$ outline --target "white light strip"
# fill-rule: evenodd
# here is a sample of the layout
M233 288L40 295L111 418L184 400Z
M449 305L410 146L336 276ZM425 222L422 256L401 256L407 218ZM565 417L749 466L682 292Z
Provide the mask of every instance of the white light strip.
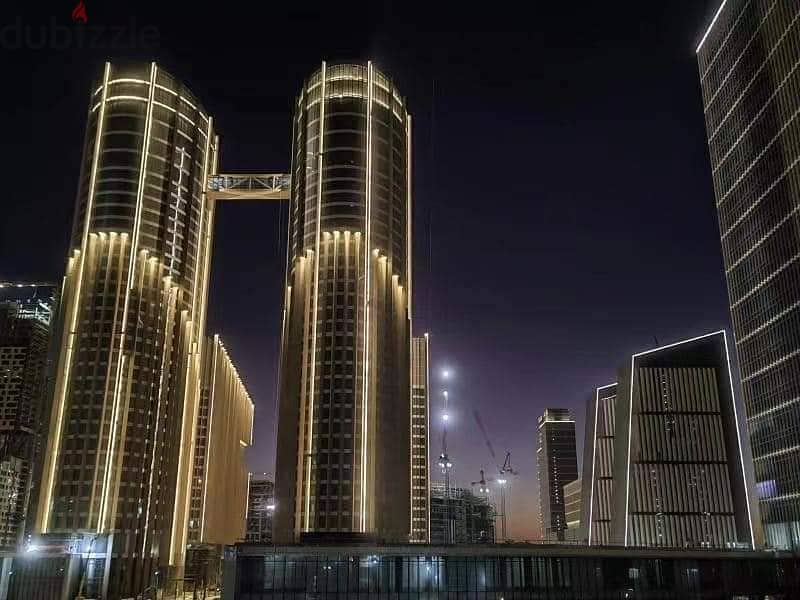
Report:
M610 387L617 384L610 384L600 388L596 388L594 425L593 430L593 442L590 487L589 515L588 522L588 545L591 546L592 540L593 514L593 503L595 479L596 452L597 438L597 427L599 404L599 396L600 390Z
M135 101L148 102L148 99L137 96L129 95L119 95L115 96L111 96L106 98L105 102L110 102L116 100L130 100Z
M157 67L153 61L150 71L150 85L144 132L143 146L140 166L133 234L131 243L127 281L120 334L119 353L119 358L117 362L116 389L112 411L111 426L111 433L106 458L103 491L101 498L101 514L98 526L98 534L103 531L110 504L108 496L112 493L111 486L111 471L115 462L114 457L116 445L117 421L120 416L120 409L119 404L122 391L122 385L124 356L124 346L127 335L127 325L131 292L133 288L136 262L138 257L138 249L140 226L146 173L153 114L153 105Z
M425 438L426 450L426 457L425 470L426 474L430 467L430 362L429 339L429 335L426 331L424 335L425 343L426 366L425 381L425 400L426 422ZM426 475L426 515L427 543L431 542L430 499L430 479Z
M763 279L735 302L730 306L732 311L748 298L771 281L788 267L790 266L800 258L800 253L793 256L778 268Z
M723 0L701 40L696 49L696 53L699 53L702 47L713 28L726 4L727 0Z
M69 327L64 333L66 340L64 359L62 365L58 398L56 402L56 426L50 440L52 450L47 457L50 461L43 500L40 512L42 517L39 526L42 533L48 533L52 497L55 480L55 473L61 443L64 411L71 367L74 341L76 334L83 275L88 247L88 241L96 186L96 182L105 113L105 102L108 90L108 83L110 72L110 63L106 62L104 68L100 114L98 116L87 200L79 261L75 286L72 295L71 315L69 319Z
M747 483L747 479L745 471L741 440L739 428L740 426L733 385L733 381L730 363L730 359L727 341L727 333L722 329L723 340L725 352L725 357L728 373L732 406L735 422L735 426L737 438L737 446L739 454L743 485L745 493L745 501L747 509L751 548L755 548L749 492Z
M412 165L412 119L410 114L406 114L406 174L407 196L407 211L406 215L407 227L406 260L406 274L408 294L407 304L409 324L409 338L413 337L411 325L413 313L412 307L413 299L413 282L412 259L413 250L412 237Z
M156 455L155 449L157 444L161 411L167 353L172 351L172 341L165 340L162 354L157 401L157 408L153 431L153 449L150 466L147 506L145 517L144 530L142 538L142 557L146 556L146 548L150 517L150 511L152 499L153 477L155 471ZM173 303L177 304L177 287L172 285L169 274L165 279L165 289L162 293L166 293L167 313L165 318L166 324L165 331L173 331L174 324L175 307Z
M366 192L365 213L365 237L363 249L365 265L364 304L364 338L362 390L363 394L362 403L362 451L361 474L361 531L366 532L367 523L366 518L367 450L369 383L369 348L370 326L369 314L371 283L370 277L372 253L371 244L371 182L372 160L372 95L373 75L372 63L370 60L367 65L367 150Z
M322 87L321 91L323 100L320 105L319 137L317 159L317 194L314 269L314 296L312 320L312 341L309 402L309 420L307 450L308 461L306 469L305 527L305 531L310 531L310 513L311 473L313 465L313 434L316 366L317 326L319 301L319 274L320 266L321 214L323 167L324 137L326 73L326 62L323 60L321 67Z
M120 83L131 83L145 85L149 85L150 82L147 80L132 78L119 78L108 81L108 86Z
M739 340L739 344L742 344L755 335L775 324L778 321L782 319L800 306L800 300L798 300L763 323L758 327L744 335Z
M800 402L800 395L788 401L782 403L771 408L751 416L746 419L749 421L754 421L764 417L768 416L785 409L791 406Z
M630 476L630 463L631 443L632 433L631 429L632 423L633 397L633 392L635 381L635 359L637 355L631 356L630 389L628 427L627 432L628 438L627 442L626 477L625 515L624 536L623 545L628 547L628 538L629 516L630 511L629 506Z
M795 445L790 447L780 449L760 456L754 457L754 461L758 461L768 459L787 454L794 453L800 451L800 445Z
M742 383L745 383L760 375L777 367L800 354L800 349L796 349L789 353L782 356L778 359L752 373L746 376L741 378Z
M800 497L800 493L789 493L784 495L767 498L762 498L760 502L773 502L787 500L796 498Z
M209 467L211 452L212 430L214 411L214 400L216 385L217 364L218 350L220 344L219 335L215 334L213 339L212 348L213 355L212 364L212 376L210 388L208 394L208 415L206 439L206 451L205 462L203 472L204 481L203 498L201 508L201 516L200 541L204 541L205 519L205 512L207 505L208 477Z
M719 330L714 332L698 336L681 341L664 345L659 347L634 354L633 357L639 357L684 344L715 336L715 335L724 334L724 330Z
M406 262L405 266L407 285L407 313L408 333L410 349L409 354L409 382L410 390L409 394L410 404L409 408L410 414L411 437L410 452L410 465L413 465L415 453L414 448L414 398L413 377L415 366L413 361L414 355L414 343L412 317L412 303L413 299L411 261L411 216L412 212L411 205L411 117L407 114L406 129L406 183L407 187L406 200ZM410 483L411 508L410 513L412 519L410 530L413 541L422 541L415 534L413 519L415 509L413 468ZM427 364L427 347L425 359Z

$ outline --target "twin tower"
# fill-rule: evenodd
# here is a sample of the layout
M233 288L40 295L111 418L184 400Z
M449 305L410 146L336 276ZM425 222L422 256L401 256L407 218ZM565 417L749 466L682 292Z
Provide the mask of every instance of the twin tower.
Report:
M191 488L197 443L203 357L209 352L205 329L216 201L222 199L217 174L219 143L211 116L185 86L155 64L122 68L107 64L91 93L77 201L60 311L47 439L35 509L35 532L52 536L91 532L90 544L105 548L111 590L137 590L164 570L181 573L194 511ZM409 540L412 507L411 464L411 120L404 100L390 79L370 64L324 64L307 79L296 101L293 128L287 259L282 334L274 539L292 543L313 535L367 536L400 541ZM228 493L226 489L208 490L207 495Z

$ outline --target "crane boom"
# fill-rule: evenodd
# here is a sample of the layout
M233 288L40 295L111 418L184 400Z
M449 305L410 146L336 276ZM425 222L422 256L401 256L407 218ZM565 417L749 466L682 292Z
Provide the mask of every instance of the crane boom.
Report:
M493 460L499 469L502 469L499 464L495 451L492 445L485 427L480 416L479 412L477 410L473 410L473 414L477 424L484 438L485 443L488 449Z

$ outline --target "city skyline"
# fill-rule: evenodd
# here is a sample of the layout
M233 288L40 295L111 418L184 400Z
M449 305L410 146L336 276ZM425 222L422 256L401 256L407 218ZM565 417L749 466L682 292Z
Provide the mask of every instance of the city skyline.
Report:
M556 367L563 372L575 373L571 387L585 389L591 386L590 380L609 380L608 367L600 366L602 356L598 348L592 348L592 339L609 333L602 328L596 329L595 320L606 314L612 314L615 327L626 332L617 334L613 346L623 351L637 351L649 346L654 334L664 341L673 341L700 331L728 326L724 297L724 283L712 279L718 274L719 252L710 196L698 194L692 197L703 203L704 210L698 214L685 210L689 202L676 200L675 213L682 215L680 221L689 220L700 214L704 227L694 225L697 232L703 232L708 238L698 236L695 240L698 246L677 254L678 262L686 269L682 274L707 293L710 289L712 299L701 298L701 303L693 305L673 303L674 314L651 326L651 315L658 311L658 307L637 307L641 314L630 316L630 305L616 304L608 300L594 308L598 313L574 314L577 289L546 264L538 263L532 247L520 240L517 248L496 250L505 237L489 237L490 243L481 246L491 256L512 262L519 259L515 255L521 252L533 261L528 269L534 268L538 276L550 282L550 288L541 289L537 286L521 288L509 279L512 293L517 292L521 304L502 306L500 312L515 312L522 319L532 320L522 327L523 335L535 335L527 340L510 329L509 322L491 317L476 327L470 327L476 312L495 305L501 300L485 292L471 299L467 296L463 282L474 276L451 262L447 255L448 249L462 235L454 227L462 227L470 234L478 234L484 224L477 214L470 218L470 211L477 213L476 209L486 197L485 190L476 194L470 190L486 185L483 178L472 182L469 187L454 181L475 163L466 161L454 167L454 154L463 158L448 140L463 140L457 134L470 112L470 102L455 102L455 114L442 106L452 106L451 102L465 83L456 65L457 77L448 79L447 75L437 79L436 128L431 128L430 109L432 104L431 77L423 83L416 81L407 68L398 70L390 65L398 60L385 57L380 64L401 81L399 85L423 114L421 125L425 142L421 153L442 157L441 167L437 173L423 172L423 182L419 184L423 211L420 217L422 231L427 231L425 209L433 209L433 259L432 263L433 281L424 257L427 234L416 244L424 281L416 283L421 307L421 326L430 330L433 339L437 341L433 364L435 368L446 360L454 369L455 379L451 385L454 417L452 434L453 454L457 459L453 478L463 485L475 479L480 466L491 467L490 459L481 445L475 444L476 448L466 447L478 434L469 417L472 407L479 408L497 445L513 451L516 464L524 474L513 493L512 524L535 518L535 489L530 484L535 478L533 441L524 441L535 429L535 413L541 411L544 403L552 404L554 399L568 407L580 418L583 395L547 384L545 374ZM258 405L256 412L260 419L251 465L253 469L272 471L273 456L267 442L272 436L268 422L274 413L270 381L261 373L271 361L263 356L268 350L254 346L248 332L226 323L235 312L246 308L253 299L241 299L253 295L251 280L256 278L235 276L236 269L228 270L225 256L241 255L242 246L260 248L261 255L267 254L259 237L247 237L248 225L245 220L257 221L253 215L262 215L278 223L279 208L246 209L246 214L232 215L242 207L220 210L221 231L226 231L215 249L221 252L220 260L214 262L215 280L211 301L212 321L223 326L212 329L222 331L226 339L234 339L231 345L238 362L242 356L242 373L249 386L254 378L257 382L253 395ZM588 245L578 257L569 248L570 242L587 243L583 236L591 237L601 229L586 232L588 226L608 224L608 216L596 214L591 201L576 200L575 212L563 211L554 204L547 202L545 189L544 200L537 196L543 211L540 215L550 231L560 233L562 237L545 237L538 250L547 253L567 251L568 267L575 269L577 259L588 258ZM702 122L702 112L691 53L694 37L707 21L707 13L686 16L685 37L679 39L687 59L680 64L689 69L685 72L688 89L685 111L696 111L695 122ZM276 163L270 158L265 160L256 153L247 154L246 148L254 143L252 137L223 132L223 148L227 139L238 139L235 147L231 149L232 159L224 157L225 165L238 166L236 161L243 165L264 166L289 166L284 163ZM465 248L467 262L472 262L477 274L485 277L488 290L500 277L514 272L498 267L497 273L489 270L485 259L475 254L475 248ZM288 118L276 108L275 115L267 118L275 121L276 132L267 131L260 134L270 139L269 145L286 145ZM601 291L610 289L620 277L596 262L589 262L588 273L599 268L593 285ZM336 59L341 53L315 48L314 63L302 60L297 61L290 77L303 77L321 57ZM196 90L195 81L204 89L210 84L202 77L212 77L211 73L202 75L203 67L198 65L194 71L185 64L176 74ZM562 293L571 301L566 303L563 322L554 327L542 326L544 321L554 321L554 289ZM509 204L510 214L519 218L525 227L537 228L532 215L518 203L531 200L517 196L517 201ZM660 236L655 236L661 245L649 244L640 232L631 243L641 244L645 251L669 247L667 233L656 228ZM634 206L626 226L643 228L652 215L642 207ZM29 273L13 273L19 276L59 276L58 269L48 275L41 265L51 260L31 257ZM568 118L569 112L555 112L558 128L539 123L552 142L562 128L569 134L571 129L558 119ZM697 177L708 185L706 160L702 149L696 161ZM497 337L503 340L498 355L487 357L485 346ZM281 86L280 94L290 97L300 88L297 80ZM509 223L488 212L489 226L500 230ZM200 95L204 102L223 102L217 92L204 90ZM632 207L624 203L615 206L612 202L608 212L618 217ZM449 227L441 224L448 219L449 206L462 206ZM266 261L255 272L263 279L274 275ZM512 528L512 537L534 537L535 528L527 527L516 534ZM235 131L242 123L228 117L217 118ZM478 109L482 103L485 115L492 104L485 96L477 99ZM509 107L518 114L529 114L530 108L513 104ZM270 284L259 282L260 290L255 292L256 298L264 296ZM693 136L692 143L679 147L690 152L699 152ZM577 91L568 84L562 98L573 98ZM513 192L515 184L495 183L494 187ZM620 260L622 247L603 257ZM274 337L260 335L260 344L265 346L274 341ZM483 125L477 124L484 139L494 139ZM75 168L70 172L65 169L63 178L75 181ZM540 106L543 115L552 114L553 107L546 104ZM568 363L585 362L589 364L567 371ZM698 266L693 264L697 247L703 249ZM1 265L5 268L7 256L3 245L0 255ZM566 230L575 224L580 233L577 238ZM491 410L499 404L509 409L498 414ZM3 238L14 240L14 233L3 229ZM556 146L555 156L560 160L567 155ZM15 228L24 229L25 218L15 221ZM235 273L226 286L223 272ZM511 131L498 124L501 135L510 135ZM501 83L508 72L502 70L496 74ZM533 509L527 511L520 498L526 499ZM431 130L436 131L433 149L430 144ZM438 380L432 390L432 399L440 387ZM437 193L448 198L430 201ZM513 419L501 414L518 411ZM512 159L513 169L519 169L521 164ZM285 161L288 154L275 151L275 156L283 156ZM520 132L517 144L521 144L525 135ZM220 294L221 302L215 302L214 293ZM69 202L61 196L60 201L71 205L71 191ZM540 151L533 154L541 161L543 156ZM579 211L581 207L590 209L582 215ZM65 183L63 187L71 190L75 187ZM474 375L480 372L484 384ZM526 404L536 404L535 410L528 408ZM81 66L77 70L92 71L87 67ZM606 338L603 345L607 348L611 346ZM273 97L274 107L281 102ZM231 239L242 235L244 241ZM167 42L169 37L164 34L162 41ZM673 41L675 53L679 44ZM714 309L709 313L706 309L709 305ZM436 412L435 400L431 411ZM405 79L411 82L407 89ZM560 396L552 398L557 390ZM532 389L536 397L530 398ZM700 282L700 278L712 281ZM500 93L500 98L509 98ZM621 271L626 271L624 262ZM368 54L362 50L357 54ZM431 179L437 179L432 186ZM674 198L678 196L676 188Z

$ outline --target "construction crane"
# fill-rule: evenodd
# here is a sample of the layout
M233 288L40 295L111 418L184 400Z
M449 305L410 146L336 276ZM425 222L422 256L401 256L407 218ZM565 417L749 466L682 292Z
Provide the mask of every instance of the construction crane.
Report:
M449 396L448 391L443 391L444 403L444 411L442 415L442 451L440 455L438 464L444 476L445 489L444 494L445 522L445 543L453 543L452 526L450 508L450 471L453 465L447 451L447 424L449 420L448 404Z
M502 464L498 460L494 449L482 420L478 411L474 409L473 413L477 424L483 436L491 457L498 469L498 476L495 478L486 479L483 470L481 470L481 480L472 484L481 484L482 489L488 490L486 483L490 481L498 483L500 490L500 506L501 528L501 537L503 541L507 541L507 521L506 498L506 491L509 476L515 476L519 473L513 469L511 462L511 452L508 451Z

